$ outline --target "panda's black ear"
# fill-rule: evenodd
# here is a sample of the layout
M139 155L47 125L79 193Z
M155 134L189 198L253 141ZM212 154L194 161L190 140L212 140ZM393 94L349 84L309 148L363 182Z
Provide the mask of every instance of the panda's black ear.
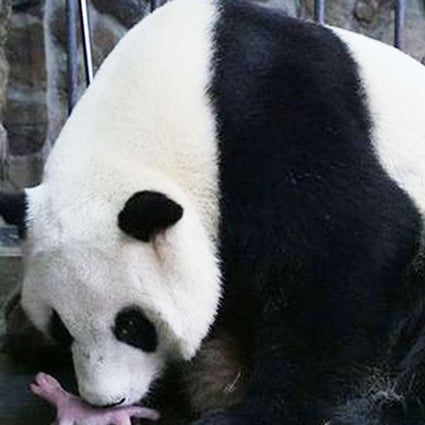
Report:
M118 224L121 230L133 237L145 242L149 242L158 233L179 221L183 215L183 208L177 203L169 198L163 193L151 191L142 191L134 194L130 197L121 211L118 216Z
M0 193L0 215L6 223L17 226L21 237L24 232L25 226L26 204L26 197L25 193Z

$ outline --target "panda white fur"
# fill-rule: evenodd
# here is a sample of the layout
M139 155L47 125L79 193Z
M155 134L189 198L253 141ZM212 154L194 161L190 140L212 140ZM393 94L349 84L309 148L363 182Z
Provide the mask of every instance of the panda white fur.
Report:
M4 194L0 200L1 214L24 233L25 272L20 303L39 331L70 346L81 395L90 403L101 406L134 403L146 395L169 361L198 359L202 367L215 364L215 359L202 361L202 344L224 335L248 374L245 394L236 405L199 419L201 424L223 424L423 423L425 416L419 412L425 383L421 267L418 260L425 209L425 68L396 49L350 32L295 20L239 0L174 0L135 26L111 53L67 122L48 159L42 183L19 196ZM377 372L388 383L390 390L367 384Z

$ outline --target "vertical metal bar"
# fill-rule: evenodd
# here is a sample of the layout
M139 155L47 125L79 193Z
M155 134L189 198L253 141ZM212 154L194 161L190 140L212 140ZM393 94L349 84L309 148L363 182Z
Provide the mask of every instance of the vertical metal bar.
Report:
M77 101L78 83L78 56L77 33L77 4L75 0L66 0L66 12L67 34L67 79L68 101L68 113L71 113L72 110Z
M314 15L316 22L317 22L323 25L325 23L326 11L326 0L315 0L314 3Z
M403 35L405 26L406 16L406 0L397 0L395 7L395 15L394 38L394 46L400 49L404 48L403 47Z
M91 84L94 75L93 68L92 52L91 39L91 33L90 18L88 9L87 4L87 0L80 0L80 12L81 24L83 39L83 50L85 62L85 67L86 79L87 85Z
M155 11L154 10L160 6L160 0L151 0L150 3L151 8L151 12Z

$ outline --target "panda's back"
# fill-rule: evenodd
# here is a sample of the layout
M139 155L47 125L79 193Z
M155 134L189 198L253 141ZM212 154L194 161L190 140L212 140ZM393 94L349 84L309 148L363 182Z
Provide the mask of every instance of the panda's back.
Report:
M425 128L420 117L425 107L425 68L396 49L362 36L293 19L264 8L234 0L223 3L216 30L215 64L212 91L219 131L221 179L224 195L241 204L228 214L232 215L251 204L257 204L256 214L264 213L264 222L284 224L294 211L317 211L319 218L310 229L293 229L294 239L305 233L312 235L322 219L321 227L327 227L325 217L338 216L338 209L347 219L368 204L366 195L376 192L371 203L385 209L390 204L404 206L412 198L421 208L425 207L423 195L425 172L424 165ZM266 207L269 202L273 202L273 208Z
M59 138L47 164L45 178L62 186L55 189L57 195L78 188L78 192L86 190L88 199L114 187L120 198L113 201L118 204L136 188L151 168L181 187L194 202L211 234L216 235L219 218L243 209L243 205L258 204L269 213L264 222L284 223L297 208L310 208L319 200L323 210L320 215L326 218L328 205L336 199L357 205L350 190L360 183L358 177L376 180L363 183L365 187L386 184L392 193L395 181L401 188L400 197L412 197L422 209L422 191L425 169L422 165L422 148L425 138L420 116L425 104L423 92L424 68L398 51L363 37L288 18L281 13L237 0L174 0L131 30L114 50L99 71L94 82L77 106ZM320 200L324 189L328 198ZM128 187L128 193L122 193L122 187Z
M333 29L338 36L347 44L351 53L357 64L359 73L372 122L372 138L374 146L381 162L390 176L412 196L422 213L425 211L425 126L423 115L425 108L425 67L411 57L392 47L364 36L340 29Z
M279 13L234 0L224 3L217 27L216 40L216 65L213 85L222 142L221 149L226 153L229 145L229 155L234 156L234 152L250 154L249 150L260 150L253 155L257 162L262 162L260 152L270 151L264 155L268 171L274 170L270 159L277 161L281 154L288 161L296 157L323 158L332 163L332 154L339 162L344 158L357 164L373 156L389 175L414 199L421 211L425 209L424 187L425 183L425 126L422 121L425 108L425 67L399 50L364 36L340 29L323 27L289 18ZM237 147L237 139L244 141Z

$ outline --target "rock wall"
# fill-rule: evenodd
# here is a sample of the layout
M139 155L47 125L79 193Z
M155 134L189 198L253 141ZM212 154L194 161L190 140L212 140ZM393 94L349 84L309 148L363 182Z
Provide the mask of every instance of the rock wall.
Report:
M44 28L45 32L46 62L47 78L48 82L46 102L48 118L46 140L49 147L54 142L67 116L68 111L67 74L67 40L65 6L65 0L46 0L45 7ZM137 17L143 16L144 7L137 8L134 1L128 3L127 7L117 8L112 6L120 2L98 1L93 2L97 7L93 7L90 3L89 11L91 23L91 28L94 66L96 70L105 57L109 53L120 38L125 34L126 30L136 22ZM84 65L80 62L78 84L79 96L83 93L85 88ZM79 58L82 58L81 43L81 36L78 40ZM78 33L80 33L80 28L78 24Z
M8 131L10 160L9 177L3 186L10 190L25 186L32 186L39 182L43 162L51 146L58 134L67 116L67 64L65 0L12 0L13 6L9 26L1 25L1 30L8 34L4 64L10 67L10 76L7 89L2 92L0 86L0 110L3 103L7 104L4 116L4 124ZM146 2L139 0L122 0L116 1L94 0L89 6L92 27L94 60L96 68L126 31L150 10ZM80 64L79 94L83 93L85 87L82 64ZM0 60L0 78L2 75L2 64ZM8 80L2 78L3 83Z
M11 11L6 42L6 58L10 70L7 88L2 101L6 104L3 123L8 133L9 149L10 153L8 175L2 186L9 190L16 190L24 186L31 185L37 182L41 169L41 163L38 159L39 153L44 145L46 134L46 78L44 49L43 12L41 7L33 7L31 2L27 0L25 11L20 10L18 2L9 2L15 5Z
M0 117L8 131L11 160L9 186L14 187L36 184L39 180L41 165L45 156L60 130L67 115L66 21L64 8L65 0L12 0L13 10L12 14L7 0L0 0ZM92 24L94 61L96 69L107 54L128 29L150 11L148 0L91 0L90 13ZM327 0L327 23L355 30L392 44L394 29L394 0ZM423 0L407 0L408 10L404 47L406 51L425 63L425 5ZM288 14L306 19L313 19L313 0L255 0L266 7L277 7L285 9ZM85 85L82 65L80 65L79 92L83 93ZM9 67L10 75L7 93L5 87ZM2 50L7 34L8 38L6 46L6 57ZM0 127L0 139L4 133Z
M2 124L4 117L4 113L5 107L7 86L9 71L9 65L6 58L5 49L6 42L9 29L10 16L11 8L8 2L4 0L0 0L0 184L4 180L7 166L6 162L8 153L8 146L7 133Z

